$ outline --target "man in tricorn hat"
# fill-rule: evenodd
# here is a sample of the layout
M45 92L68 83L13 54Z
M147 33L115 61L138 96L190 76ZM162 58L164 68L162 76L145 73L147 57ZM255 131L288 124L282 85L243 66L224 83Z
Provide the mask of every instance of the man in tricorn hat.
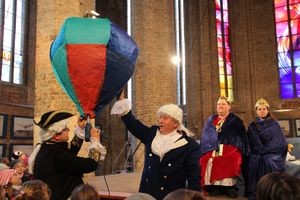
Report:
M89 151L89 158L78 157L77 154L80 149L84 139L84 132L85 120L78 120L78 125L75 129L74 136L69 145L68 142L69 138L68 134L70 129L67 126L69 119L73 114L66 111L57 110L48 112L42 115L39 123L35 123L40 127L39 138L40 142L36 147L29 160L29 165L31 173L33 173L34 177L43 181L49 186L52 192L51 200L65 200L70 196L73 189L78 185L82 184L82 174L91 172L96 170L101 153L105 152L105 147L102 146L100 142L100 130L93 128L91 132L90 146Z
M131 106L129 100L125 99L121 96L120 100L116 102L112 109L111 114L116 114L120 115L128 130L144 144L145 144L145 161L139 192L147 193L159 200L163 199L167 194L177 189L186 188L198 191L201 191L200 184L200 177L198 161L200 154L200 147L198 143L187 135L193 135L190 131L183 126L182 121L183 116L181 108L174 104L168 104L160 107L157 113L158 119L159 120L158 125L154 125L150 127L145 125L134 117L131 111Z

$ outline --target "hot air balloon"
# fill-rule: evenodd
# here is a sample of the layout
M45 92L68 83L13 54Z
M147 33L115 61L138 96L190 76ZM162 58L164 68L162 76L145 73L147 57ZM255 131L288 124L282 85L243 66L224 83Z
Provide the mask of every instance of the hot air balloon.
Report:
M132 38L124 31L108 19L104 18L84 18L72 17L66 19L58 35L51 45L50 52L50 58L54 73L59 83L67 94L75 104L82 117L88 118L93 118L101 112L105 105L109 104L118 93L124 86L133 74L138 53L138 49L136 44Z

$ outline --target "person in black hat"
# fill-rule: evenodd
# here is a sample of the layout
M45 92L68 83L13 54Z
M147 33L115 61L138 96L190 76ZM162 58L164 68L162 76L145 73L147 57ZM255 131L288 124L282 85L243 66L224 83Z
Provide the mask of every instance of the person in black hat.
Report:
M39 123L35 123L40 127L39 138L40 142L36 147L29 159L29 169L33 174L35 178L43 181L48 185L52 192L51 200L65 200L70 196L73 189L77 186L83 183L82 176L83 173L87 173L95 171L98 165L98 160L103 159L103 155L106 152L105 147L100 144L100 130L92 128L90 133L91 135L89 153L89 158L78 157L77 154L80 149L84 139L84 132L85 120L78 120L78 125L75 129L75 134L69 145L68 142L69 138L68 134L70 129L67 126L69 119L73 114L65 111L57 110L43 114Z

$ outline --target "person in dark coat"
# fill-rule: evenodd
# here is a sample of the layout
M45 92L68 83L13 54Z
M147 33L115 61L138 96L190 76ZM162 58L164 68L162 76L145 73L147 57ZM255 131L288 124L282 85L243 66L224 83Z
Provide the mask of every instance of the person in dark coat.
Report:
M230 101L225 97L220 97L217 104L217 110L218 114L210 116L204 126L201 139L201 151L202 155L199 163L201 166L201 178L202 176L201 186L212 196L225 192L230 197L235 199L238 195L238 190L236 186L237 182L237 177L242 173L242 167L243 157L245 158L247 154L248 142L246 135L246 130L241 119L236 115L230 112Z
M35 178L43 181L48 185L52 192L51 200L67 200L71 193L75 187L83 183L82 176L83 173L89 173L95 171L98 165L98 161L101 155L106 149L99 142L100 131L96 128L91 129L91 135L89 153L89 157L85 158L77 156L83 142L84 136L84 130L85 120L78 120L78 125L75 129L75 133L70 145L68 142L69 138L68 134L70 129L67 126L69 120L67 119L73 116L71 113L64 111L57 110L48 112L42 115L40 122L36 124L41 128L39 134L41 144L38 144L29 159L29 168Z
M283 171L285 163L287 151L287 143L284 135L279 125L272 116L269 111L269 105L267 101L263 99L259 99L255 106L257 116L254 121L250 123L247 131L251 152L249 156L247 164L249 176L246 190L249 200L256 200L256 187L257 183L261 177L267 174L275 171L279 172Z
M139 191L145 193L149 194L158 200L162 200L168 193L181 188L187 188L192 190L201 191L199 167L198 162L200 154L200 146L196 141L187 135L192 133L186 129L182 124L182 109L174 104L168 104L163 106L158 110L157 114L159 118L159 125L155 125L148 127L135 118L131 111L131 107L130 103L127 99L123 99L116 102L112 109L111 114L118 114L122 116L122 119L128 130L144 144L145 144L145 157L144 166Z

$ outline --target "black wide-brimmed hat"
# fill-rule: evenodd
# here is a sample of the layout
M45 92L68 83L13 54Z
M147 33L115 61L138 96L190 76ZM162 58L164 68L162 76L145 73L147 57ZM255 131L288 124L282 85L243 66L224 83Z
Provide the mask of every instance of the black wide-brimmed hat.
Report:
M75 115L67 111L61 110L54 110L56 111L51 111L43 114L41 117L41 118L40 122L37 123L34 121L35 124L42 128L46 128L53 124L57 122L71 117Z

